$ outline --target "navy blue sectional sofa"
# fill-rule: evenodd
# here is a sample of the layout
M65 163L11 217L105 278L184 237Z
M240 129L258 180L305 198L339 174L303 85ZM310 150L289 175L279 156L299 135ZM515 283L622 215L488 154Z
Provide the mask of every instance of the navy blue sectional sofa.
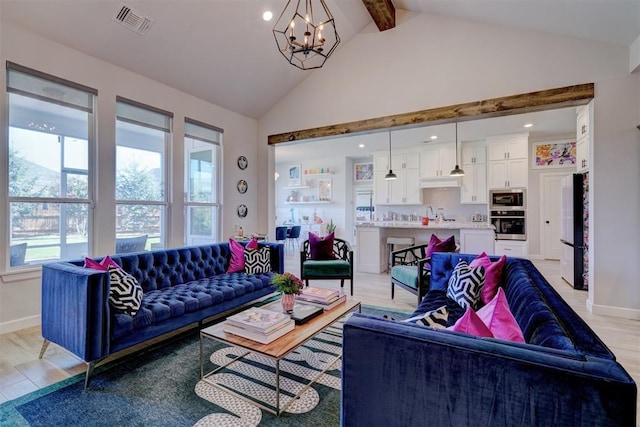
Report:
M111 310L109 302L110 281L109 272L83 268L84 260L46 264L42 268L42 334L45 340L40 356L42 357L50 341L71 352L89 364L85 382L87 387L95 363L111 354L189 325L223 315L273 293L276 288L270 282L273 273L284 273L284 247L282 243L259 243L260 247L269 246L271 272L248 275L243 272L226 273L231 255L228 242L203 246L158 250L117 255L110 258L138 280L144 291L141 308L134 317Z
M490 338L479 338L456 332L428 328L420 325L356 314L344 324L341 421L342 426L574 426L636 426L636 384L598 337L555 291L530 261L508 257L501 283L513 314L524 334L526 344ZM436 253L432 259L431 288L414 313L419 314L442 305L450 274L460 258L470 262L475 255Z

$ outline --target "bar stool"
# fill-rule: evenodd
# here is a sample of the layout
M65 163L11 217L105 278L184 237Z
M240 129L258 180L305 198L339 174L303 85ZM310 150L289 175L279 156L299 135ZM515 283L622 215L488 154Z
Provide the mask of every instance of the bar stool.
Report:
M391 254L395 249L394 245L413 246L415 243L415 239L412 237L397 237L391 236L386 239L387 247L387 255L388 265L387 272L390 273L392 263Z

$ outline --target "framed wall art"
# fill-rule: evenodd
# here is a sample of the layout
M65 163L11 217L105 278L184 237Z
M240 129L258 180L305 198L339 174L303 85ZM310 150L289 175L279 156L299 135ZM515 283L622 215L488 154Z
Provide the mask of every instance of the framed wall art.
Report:
M242 204L238 206L237 211L237 215L242 218L246 217L248 213L248 209L246 205Z
M301 186L301 165L292 165L294 166L289 166L288 170L288 174L289 184L290 187Z
M239 156L237 160L237 164L239 168L239 169L244 170L248 167L248 161L246 157L244 156Z
M237 188L238 192L242 194L246 193L248 189L248 185L246 180L242 179L237 182Z
M365 162L361 163L354 163L354 182L357 183L371 182L374 177L374 170L372 162Z
M539 142L533 144L533 154L532 158L533 162L532 168L536 169L547 168L558 168L575 166L576 162L576 141L551 141L549 142Z
M332 194L331 187L331 179L318 179L318 200L322 202L326 202L331 201Z

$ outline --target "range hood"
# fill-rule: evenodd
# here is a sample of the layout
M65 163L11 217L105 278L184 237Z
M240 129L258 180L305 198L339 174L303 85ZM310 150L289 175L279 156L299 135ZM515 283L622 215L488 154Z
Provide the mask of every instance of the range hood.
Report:
M442 188L461 187L461 178L451 177L446 177L442 178L421 179L420 184L420 188Z

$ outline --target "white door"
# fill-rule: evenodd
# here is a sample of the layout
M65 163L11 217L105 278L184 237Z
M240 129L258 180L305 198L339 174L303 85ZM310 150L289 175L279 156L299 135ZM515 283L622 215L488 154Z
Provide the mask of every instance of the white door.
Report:
M541 175L540 179L541 197L541 216L542 220L541 233L541 242L542 254L545 259L552 259L557 260L561 259L562 249L560 240L561 222L561 179L567 175L550 174L548 175Z

